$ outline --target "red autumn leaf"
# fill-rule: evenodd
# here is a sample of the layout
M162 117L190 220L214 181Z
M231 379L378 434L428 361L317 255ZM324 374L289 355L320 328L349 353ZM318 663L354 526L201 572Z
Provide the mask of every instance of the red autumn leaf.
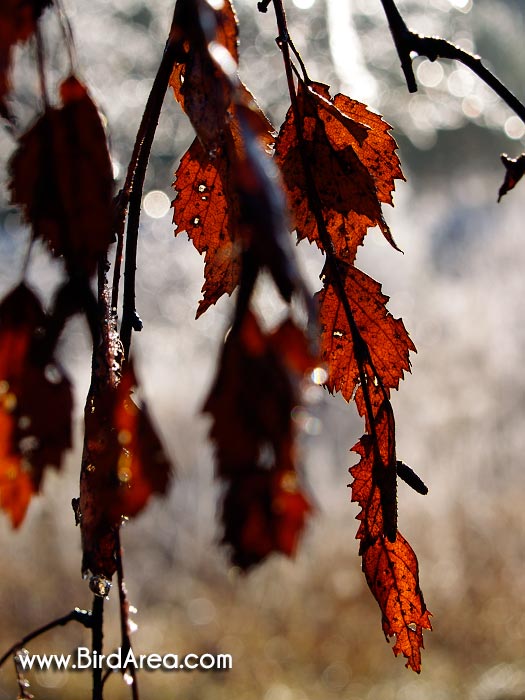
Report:
M100 258L106 251L113 238L113 174L103 126L98 112L85 87L74 77L69 77L61 86L63 107L49 109L20 140L19 147L10 162L11 182L11 201L21 206L26 220L32 225L35 236L46 242L53 254L64 257L69 270L92 274Z
M175 235L185 231L198 251L205 256L205 282L203 288L203 298L199 305L197 317L224 294L231 294L239 282L240 272L240 259L243 246L239 224L239 201L232 184L231 162L226 154L218 153L214 159L210 159L199 140L195 140L181 160L176 173L175 185L177 196L173 203L173 220L176 225Z
M254 468L248 472L239 475L230 482L222 506L222 518L224 526L223 542L232 546L232 562L241 568L246 569L260 562L273 552L279 552L290 557L295 555L298 541L312 507L299 488L296 473L290 470L269 470L261 468Z
M379 380L387 393L390 388L397 388L404 372L410 370L409 351L415 351L415 347L408 334L401 319L395 319L386 308L387 296L382 293L380 284L356 268L350 266L345 268L344 280L346 296L358 330L368 349L375 373L369 365L369 373L367 377L370 391ZM324 288L318 295L320 307L321 343L321 358L328 368L328 378L325 384L331 393L340 391L347 402L351 400L360 382L358 359L345 309L328 277ZM362 363L367 358L360 358Z
M262 332L254 315L248 311L239 330L232 330L225 341L218 374L203 410L213 415L211 434L217 449L218 474L223 476L247 469L257 463L265 446L270 445L276 460L282 459L286 462L279 465L281 469L290 468L292 457L288 453L292 428L291 412L298 401L293 375L283 362L271 336ZM302 355L309 357L305 340ZM280 347L278 339L275 344Z
M356 518L361 522L356 537L362 541L361 551L365 550L373 540L384 535L391 541L395 540L397 529L397 488L394 416L389 401L385 400L376 415L372 434L365 434L351 450L362 456L360 462L349 470L354 479L351 485L352 500L360 505L361 510Z
M313 83L307 86L300 84L298 95L302 139L298 139L293 109L289 110L276 142L276 158L282 172L299 241L306 238L323 248L309 196L304 195L310 190L304 172L303 157L309 162L313 183L322 207L324 219L336 256L348 263L352 263L369 227L378 225L389 242L396 247L381 211L381 202L392 203L391 193L394 188L394 179L403 177L395 150L397 146L394 140L388 133L390 126L377 115L367 110L365 106L343 95L330 99L328 86L318 83Z
M509 158L506 154L502 154L501 160L506 169L504 181L499 190L498 197L498 203L506 193L513 189L523 176L525 172L525 154L521 154L517 159Z
M211 7L206 0L189 0L181 4L176 14L176 24L185 55L175 67L171 77L171 83L176 96L195 127L197 138L183 158L177 171L175 186L178 196L173 203L176 232L186 231L199 251L206 254L204 296L197 313L197 317L225 293L230 294L239 282L242 253L251 250L254 277L262 267L267 267L284 299L288 301L297 284L298 276L287 249L290 245L287 233L288 223L285 217L283 197L275 168L268 155L273 139L273 128L256 104L251 94L239 79L237 71L237 32L236 17L230 4L226 3L219 9Z
M221 142L222 135L227 126L227 113L231 104L231 86L209 53L209 44L212 40L215 45L227 51L235 65L238 60L238 33L237 18L230 0L226 0L222 3L213 5L206 0L190 0L177 3L175 19L177 28L184 39L185 59L175 65L170 80L175 96L188 116L201 142L207 151L212 150Z
M217 475L229 483L223 505L224 541L233 546L232 560L244 569L260 561L273 550L292 556L307 515L311 508L298 486L295 472L294 429L291 413L298 401L297 386L300 378L313 364L304 336L290 320L285 321L274 333L264 334L252 313L248 311L240 328L233 328L226 340L217 376L204 408L213 418L211 433L217 452Z
M8 111L5 104L5 98L10 88L10 70L14 45L19 42L23 42L33 35L36 28L36 23L45 8L51 4L51 0L2 0L0 7L0 113L4 116L8 116Z
M216 146L213 158L209 156L197 138L182 158L176 173L174 186L178 195L173 202L173 220L176 226L175 235L185 231L199 252L205 255L205 281L202 289L204 298L199 305L197 317L224 294L231 294L239 283L242 252L251 249L258 268L267 266L284 298L288 300L297 283L298 275L292 260L286 220L283 215L282 195L278 186L278 177L264 150L269 145L271 127L256 105L237 105L237 113L242 110L243 128L235 122L230 123L231 132L223 133L224 146Z
M395 655L402 654L407 658L407 666L419 673L421 668L421 648L423 648L423 629L431 630L430 615L426 607L419 585L418 563L414 551L399 532L394 543L383 537L378 537L363 553L363 568L368 584L382 611L384 632L387 638L395 636L396 640L393 650Z
M142 511L152 495L165 493L169 483L172 466L162 447L145 405L139 405L131 398L132 390L138 386L132 366L128 363L117 386L113 387L109 384L93 395L87 405L85 415L85 442L82 469L79 508L83 547L83 569L110 579L115 570L114 549L115 545L114 536L123 519L135 516Z
M72 400L70 384L59 366L48 353L53 348L44 348L46 317L38 300L29 288L22 283L4 299L0 306L0 506L9 514L14 527L18 527L23 520L32 495L38 492L45 469L50 466L59 467L65 451L71 447L71 424Z

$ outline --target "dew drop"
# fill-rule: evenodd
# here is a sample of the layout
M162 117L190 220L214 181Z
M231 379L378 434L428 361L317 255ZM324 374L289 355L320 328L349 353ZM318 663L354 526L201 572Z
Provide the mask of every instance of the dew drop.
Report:
M123 679L126 684L126 685L130 686L133 685L133 678L131 674L127 671L123 674Z
M201 197L202 202L203 201L207 201L208 199L209 198L205 195Z
M339 330L337 329L333 331L333 337L338 338L343 338L345 334L344 333L342 330Z
M91 464L88 464L86 468L87 471L91 473L95 471L95 465Z
M415 623L410 623L409 622L408 627L411 631L415 632L417 631L417 627Z
M194 226L198 226L200 223L200 217L194 217L193 222L192 222Z
M129 634L132 634L138 630L138 626L133 620L129 620L128 622L128 626Z
M112 585L110 581L102 575L97 574L92 576L89 581L89 588L95 595L100 597L107 598L109 595L110 590Z
M129 605L128 610L130 614L135 614L138 612L137 608L133 605Z
M207 189L206 185L204 184L200 184L198 187L198 191L201 193L205 192Z

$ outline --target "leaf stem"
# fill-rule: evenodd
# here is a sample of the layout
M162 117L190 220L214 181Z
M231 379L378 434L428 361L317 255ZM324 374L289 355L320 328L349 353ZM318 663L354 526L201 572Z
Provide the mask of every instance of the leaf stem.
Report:
M525 105L483 64L481 58L468 52L440 37L431 37L419 35L408 28L398 9L394 0L381 0L395 45L399 56L409 92L417 92L417 84L412 67L413 54L426 57L431 61L441 58L458 61L470 69L496 93L516 114L525 124Z

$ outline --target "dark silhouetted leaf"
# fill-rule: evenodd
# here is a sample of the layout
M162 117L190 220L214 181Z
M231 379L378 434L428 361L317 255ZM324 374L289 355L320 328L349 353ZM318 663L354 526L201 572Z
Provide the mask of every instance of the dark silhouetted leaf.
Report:
M45 469L50 466L60 467L65 451L71 447L71 424L72 400L70 384L60 367L53 359L45 342L45 330L47 319L37 298L27 286L21 284L4 299L0 306L0 505L10 516L13 526L17 527L23 520L32 494L38 492Z
M92 275L100 258L106 251L113 238L113 174L104 131L97 109L84 86L75 77L70 77L61 85L62 107L49 109L20 140L20 144L10 163L11 179L11 200L22 207L26 220L32 225L35 236L45 241L55 256L64 256L70 273L81 271Z
M165 494L173 467L164 451L144 405L137 405L131 395L137 384L132 366L128 363L125 367L119 383L115 388L108 384L88 400L85 413L85 443L81 476L79 509L83 548L83 569L110 579L115 570L115 532L124 519L137 515L145 506L153 494Z
M292 555L307 514L311 508L296 484L294 441L295 430L291 414L298 402L297 385L304 371L314 365L304 335L289 319L272 334L264 334L252 313L248 311L240 328L232 330L226 339L217 377L204 409L214 417L211 433L217 452L217 475L228 482L222 513L225 530L223 539L233 547L232 560L244 568L260 561L273 550Z
M506 169L504 181L499 190L498 197L498 203L506 193L513 189L523 176L525 172L525 154L520 155L517 159L509 158L505 153L501 157L502 162Z
M290 557L295 555L299 538L304 528L306 519L312 508L298 486L296 472L288 470L270 470L259 468L255 468L244 474L240 474L230 482L222 506L222 517L224 524L223 541L232 546L232 562L241 568L246 569L260 562L273 552L279 552Z

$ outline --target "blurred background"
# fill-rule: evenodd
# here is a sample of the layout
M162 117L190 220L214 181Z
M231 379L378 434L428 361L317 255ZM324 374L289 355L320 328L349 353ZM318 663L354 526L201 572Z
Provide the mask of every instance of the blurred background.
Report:
M393 398L398 434L398 456L420 474L431 490L425 498L399 485L400 529L418 553L422 589L433 616L434 631L426 635L422 674L414 676L384 643L379 610L360 571L354 504L350 504L348 467L356 461L349 450L364 430L353 406L313 385L305 386L305 409L297 416L302 428L301 459L317 510L294 562L276 556L246 576L238 575L219 546L212 448L207 439L209 419L199 413L213 376L218 349L226 331L233 302L224 298L197 321L193 321L203 279L203 261L183 234L174 239L169 209L173 171L194 135L170 93L166 97L147 180L138 264L138 309L146 327L132 339L135 362L151 410L177 467L177 479L169 496L154 503L123 531L126 578L138 628L133 639L137 653L232 653L234 670L221 673L140 673L142 698L305 700L525 699L525 525L523 459L525 448L525 374L523 184L496 204L503 173L499 153L520 154L525 127L500 100L463 67L449 62L415 61L420 91L409 96L379 0L290 0L288 9L291 34L313 78L370 105L392 124L407 182L397 184L394 208L384 212L404 256L395 252L374 229L359 254L358 265L382 283L393 315L402 317L419 351L412 358L413 370ZM61 473L49 473L20 530L12 532L5 517L0 517L0 652L29 631L76 606L90 607L92 597L80 575L80 541L69 502L77 495L82 408L89 379L89 342L81 321L70 322L60 348L61 359L75 383L77 444ZM148 91L161 56L172 11L171 0L64 1L76 38L80 67L108 121L116 180L121 184ZM518 97L525 97L525 5L519 0L398 0L408 24L421 33L441 35L481 55ZM287 96L273 13L258 14L254 2L238 0L242 77L277 127L287 109ZM3 192L0 202L0 292L6 292L19 278L28 234ZM39 110L32 47L17 49L12 105L22 127ZM39 700L89 697L89 673L30 673L32 691ZM52 632L29 646L32 652L63 653L90 642L86 631L71 626ZM28 278L45 300L50 298L61 270L39 249L32 255ZM55 17L49 12L45 22L51 83L64 75L67 63ZM296 250L313 292L319 288L320 255L304 242ZM118 647L117 596L113 592L106 611L106 650ZM264 313L278 317L281 309L269 285L263 285L258 302ZM11 664L0 670L0 700L17 693ZM128 697L129 691L117 675L108 680L107 698ZM9 130L0 131L3 169L15 143Z

